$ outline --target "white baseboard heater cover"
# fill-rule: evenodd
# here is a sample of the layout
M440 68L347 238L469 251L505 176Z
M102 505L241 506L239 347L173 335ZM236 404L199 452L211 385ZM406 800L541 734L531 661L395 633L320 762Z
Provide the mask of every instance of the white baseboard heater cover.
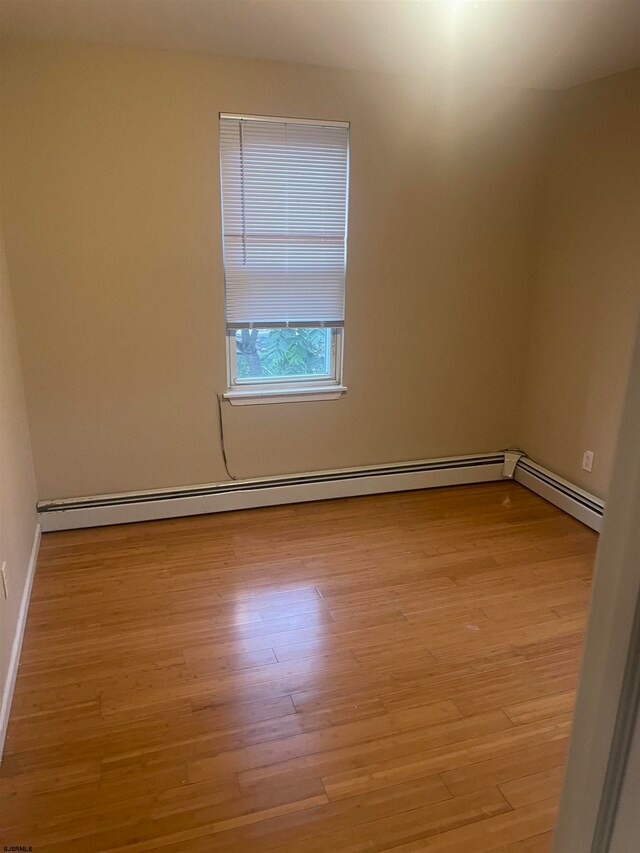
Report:
M40 502L38 506L39 517L43 532L91 527L293 503L454 485L500 481L503 477L504 452L453 457L392 465L344 469L271 478L242 480L161 491L152 491Z
M514 474L515 480L598 532L601 531L605 507L605 502L534 462L524 455L517 463Z
M267 478L241 480L172 489L46 501L38 504L39 518L43 532L74 529L186 516L311 501L447 486L490 482L512 478L595 530L601 531L605 503L521 454L513 470L514 452L507 452L507 465L502 452L452 457L381 466L372 466Z

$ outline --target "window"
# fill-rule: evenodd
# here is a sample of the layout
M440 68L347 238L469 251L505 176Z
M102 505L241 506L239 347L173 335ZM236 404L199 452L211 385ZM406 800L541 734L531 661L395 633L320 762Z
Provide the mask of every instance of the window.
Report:
M348 180L349 124L304 120L225 115L220 116L221 173L226 325L229 378L228 400L238 403L338 397L345 389L342 383L342 360Z

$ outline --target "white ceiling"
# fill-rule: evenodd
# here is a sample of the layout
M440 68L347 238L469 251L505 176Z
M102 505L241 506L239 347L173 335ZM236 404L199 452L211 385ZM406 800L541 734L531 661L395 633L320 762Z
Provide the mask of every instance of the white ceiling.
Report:
M562 88L640 65L640 2L613 2L606 0L433 0L0 0L1 26L3 37L68 41L153 48L268 59L350 69L407 72L439 79L453 74L512 86Z

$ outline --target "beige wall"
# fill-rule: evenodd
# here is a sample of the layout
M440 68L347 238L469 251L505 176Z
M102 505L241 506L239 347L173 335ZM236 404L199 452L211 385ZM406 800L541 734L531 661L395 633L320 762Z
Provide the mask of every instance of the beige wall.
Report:
M546 196L544 200L529 357L520 444L534 460L599 496L606 496L636 322L640 308L640 69L582 85L558 94L552 114ZM591 475L581 470L583 450L596 453Z
M0 238L0 564L6 560L9 596L6 601L0 592L0 704L4 694L10 659L36 526L36 493L20 365L11 298L2 243ZM0 727L0 754L3 731Z
M351 120L352 143L345 377L350 392L340 401L225 408L229 463L234 474L243 477L497 450L517 441L531 277L539 143L548 96L505 89L456 88L430 94L423 83L298 66L158 52L28 44L5 50L3 97L6 240L14 286L40 498L52 498L224 480L214 395L226 387L216 114L225 111Z

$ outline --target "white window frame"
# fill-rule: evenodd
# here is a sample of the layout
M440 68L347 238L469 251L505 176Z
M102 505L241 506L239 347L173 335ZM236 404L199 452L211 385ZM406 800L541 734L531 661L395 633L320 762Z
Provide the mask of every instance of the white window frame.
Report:
M330 327L330 368L327 374L320 375L239 379L237 363L236 329L225 329L227 372L227 391L222 396L234 405L286 402L299 402L309 400L331 400L340 398L348 389L343 383L344 327ZM244 118L254 120L324 125L349 126L348 122L311 119L219 113L221 117ZM347 196L345 239L347 239L348 221L348 198ZM258 323L254 328L265 328ZM302 328L292 323L291 328Z
M281 402L299 402L305 400L322 400L337 399L348 390L342 380L343 352L343 328L330 328L329 373L320 375L239 379L237 375L237 363L236 330L228 330L226 337L228 378L227 376L228 390L223 397L235 405Z

